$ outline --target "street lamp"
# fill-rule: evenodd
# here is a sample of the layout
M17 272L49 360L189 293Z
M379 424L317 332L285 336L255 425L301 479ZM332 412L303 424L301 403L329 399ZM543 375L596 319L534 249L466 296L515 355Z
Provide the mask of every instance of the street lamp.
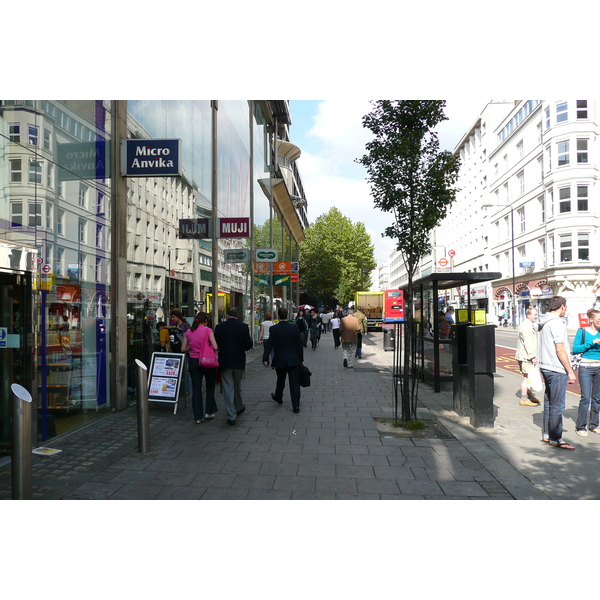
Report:
M515 247L514 224L514 211L513 206L496 204L484 204L481 208L498 207L510 209L511 221L511 242L512 264L512 298L513 296L512 305L512 324L513 330L516 326L516 296L515 273Z

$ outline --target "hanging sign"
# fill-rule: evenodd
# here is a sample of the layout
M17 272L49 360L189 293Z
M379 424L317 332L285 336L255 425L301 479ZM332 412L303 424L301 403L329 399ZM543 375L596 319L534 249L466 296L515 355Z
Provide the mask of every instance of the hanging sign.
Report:
M148 139L144 140L134 139L121 140L121 176L131 177L176 176L181 176L181 155L182 139Z
M250 251L247 249L230 249L224 251L224 260L226 264L237 263L245 263L249 262L250 256Z
M217 219L218 223L217 234L217 238L246 238L250 237L250 219L247 217L222 217Z
M270 263L266 262L254 262L254 272L257 273L269 273L270 271Z
M278 261L278 249L256 249L255 254L256 261L265 262L269 262L273 263Z
M179 225L178 238L191 239L212 239L212 218L206 217L207 218L179 219Z
M281 275L273 275L273 285L276 286L290 286L290 275L288 274L283 274Z

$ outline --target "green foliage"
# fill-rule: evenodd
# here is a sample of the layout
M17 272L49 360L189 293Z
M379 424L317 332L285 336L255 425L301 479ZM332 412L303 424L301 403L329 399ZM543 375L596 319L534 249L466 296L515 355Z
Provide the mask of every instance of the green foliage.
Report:
M401 427L408 430L420 430L426 428L425 422L421 420L412 420L408 421L401 422L397 421L393 423L393 427Z
M372 270L377 266L374 257L374 247L363 223L359 222L354 224L334 206L329 212L320 216L305 231L305 239L300 245L300 286L313 296L320 298L326 303L331 303L336 300L341 304L345 304L353 299L355 292L361 288L361 257L364 270ZM367 273L363 277L364 286L369 289L371 282Z
M459 160L448 151L439 152L439 141L433 128L446 119L444 113L445 101L434 101L381 100L372 102L373 110L363 118L363 126L371 130L376 137L366 144L367 154L357 161L366 167L375 206L394 215L394 223L381 234L397 241L397 249L402 253L411 280L420 259L431 250L430 233L444 218L456 195L455 185L458 177Z

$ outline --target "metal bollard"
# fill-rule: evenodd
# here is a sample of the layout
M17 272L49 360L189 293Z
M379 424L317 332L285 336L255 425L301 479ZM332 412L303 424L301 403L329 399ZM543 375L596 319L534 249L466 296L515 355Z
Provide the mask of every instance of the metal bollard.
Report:
M18 384L12 384L11 388L16 397L14 401L13 414L13 449L11 462L12 472L12 500L25 500L32 499L32 442L31 419L31 408L32 398L30 393L22 386Z
M137 374L137 409L138 431L138 451L142 453L150 452L149 428L148 390L147 383L147 367L138 358L135 361L138 369Z

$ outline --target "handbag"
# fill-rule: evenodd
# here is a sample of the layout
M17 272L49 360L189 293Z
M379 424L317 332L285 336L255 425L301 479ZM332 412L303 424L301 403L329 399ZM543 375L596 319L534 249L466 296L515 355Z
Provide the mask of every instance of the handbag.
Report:
M570 358L571 368L575 371L579 369L582 358L582 353L575 353L571 352ZM582 339L581 344L585 343L585 329L582 328Z
M544 389L541 375L539 367L537 365L533 365L528 375L528 385L532 392L536 393L541 393Z
M303 387L310 387L310 378L312 374L310 370L305 365L301 365L300 370L300 386Z
M217 358L216 354L209 341L210 331L207 327L207 334L205 338L200 353L199 360L199 366L206 368L215 368L219 366L218 358Z

